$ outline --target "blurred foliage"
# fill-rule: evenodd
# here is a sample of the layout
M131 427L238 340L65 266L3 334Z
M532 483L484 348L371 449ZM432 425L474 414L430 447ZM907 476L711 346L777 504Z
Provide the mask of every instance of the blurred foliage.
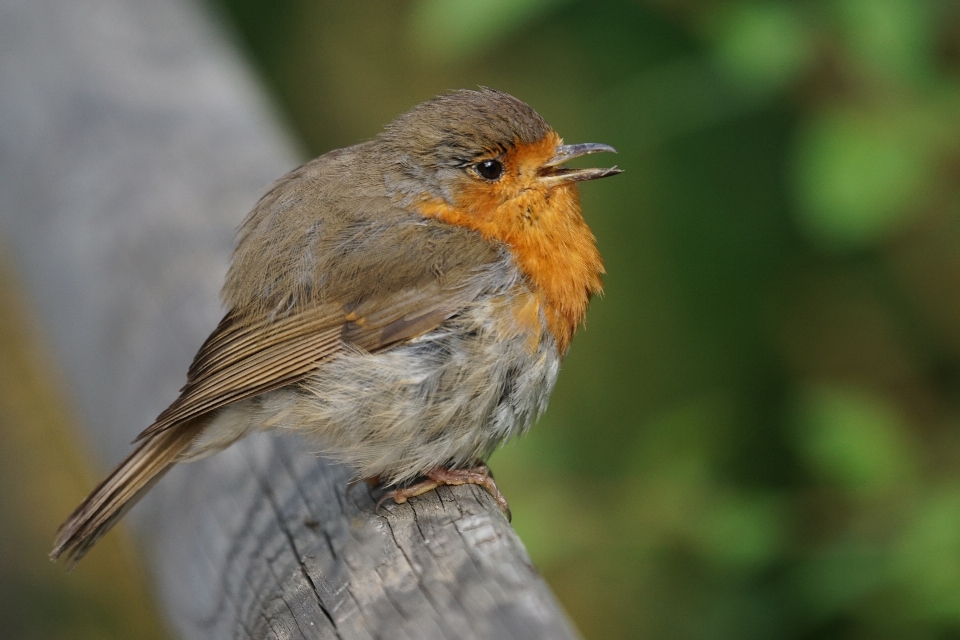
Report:
M62 399L57 396L57 381L37 340L26 327L33 326L22 306L23 294L12 285L8 265L0 259L0 377L0 638L23 640L119 640L128 639L159 640L167 635L154 607L142 569L126 538L121 535L107 538L84 561L82 569L69 574L64 564L52 564L47 557L57 525L79 502L95 480L92 473L85 473L77 445L71 438L73 427Z
M533 558L587 638L960 638L960 66L960 4L943 0L810 0L793 2L726 0L422 0L403 2L308 0L219 0L216 6L259 68L291 123L314 154L371 137L396 115L428 97L452 88L489 84L532 103L566 139L616 145L624 176L583 187L583 206L607 262L606 297L596 301L565 365L547 417L524 439L498 453L492 461Z

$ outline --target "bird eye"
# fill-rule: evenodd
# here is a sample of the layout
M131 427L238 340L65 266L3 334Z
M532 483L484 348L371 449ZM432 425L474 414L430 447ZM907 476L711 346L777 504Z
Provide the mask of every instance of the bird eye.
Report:
M504 168L502 163L497 160L487 160L476 164L475 168L478 175L486 180L492 181L496 180L502 175Z

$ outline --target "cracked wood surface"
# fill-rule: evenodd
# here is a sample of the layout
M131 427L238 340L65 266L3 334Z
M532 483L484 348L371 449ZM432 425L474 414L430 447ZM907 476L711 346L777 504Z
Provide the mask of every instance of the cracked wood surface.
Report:
M402 505L386 504L378 514L374 509L377 492L361 483L347 494L348 470L302 453L297 437L258 437L252 446L238 447L210 461L217 463L216 483L211 485L206 472L202 483L195 482L190 464L177 479L179 496L190 496L175 507L192 526L173 525L161 538L186 564L206 573L205 582L219 574L217 588L203 601L186 591L175 607L194 621L198 637L245 637L316 638L571 638L575 636L511 528L488 493L479 487L444 487ZM201 546L190 542L199 538L208 541Z
M274 121L256 83L196 3L187 0L0 0L0 241L14 259L78 411L88 445L106 470L128 451L130 439L175 397L193 353L219 319L218 291L233 243L233 229L269 182L296 165L300 158ZM475 486L438 489L402 505L387 504L376 514L374 494L363 484L346 494L350 471L312 456L293 435L259 435L209 459L173 469L131 515L172 628L183 638L499 638L573 638L577 636L490 495Z

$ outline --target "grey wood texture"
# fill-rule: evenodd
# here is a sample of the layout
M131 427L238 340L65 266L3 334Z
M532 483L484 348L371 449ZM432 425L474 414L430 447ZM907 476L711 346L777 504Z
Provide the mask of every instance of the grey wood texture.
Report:
M94 454L105 471L129 451L129 440L175 397L192 355L222 314L217 296L233 242L233 230L267 184L301 160L248 71L202 8L188 0L0 0L0 243L13 256ZM575 638L573 629L490 496L476 487L443 488L403 505L388 505L377 515L371 491L363 484L347 495L348 470L314 457L293 435L259 435L209 459L175 468L131 514L172 628L183 638Z

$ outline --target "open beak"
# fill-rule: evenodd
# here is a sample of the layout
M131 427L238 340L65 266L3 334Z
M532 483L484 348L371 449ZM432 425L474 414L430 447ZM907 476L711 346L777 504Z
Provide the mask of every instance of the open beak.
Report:
M616 166L609 168L570 169L564 168L561 165L570 160L582 156L596 153L607 152L617 153L615 149L609 145L597 143L583 143L571 145L561 145L557 147L555 155L540 168L540 181L551 187L568 183L598 179L622 173Z

